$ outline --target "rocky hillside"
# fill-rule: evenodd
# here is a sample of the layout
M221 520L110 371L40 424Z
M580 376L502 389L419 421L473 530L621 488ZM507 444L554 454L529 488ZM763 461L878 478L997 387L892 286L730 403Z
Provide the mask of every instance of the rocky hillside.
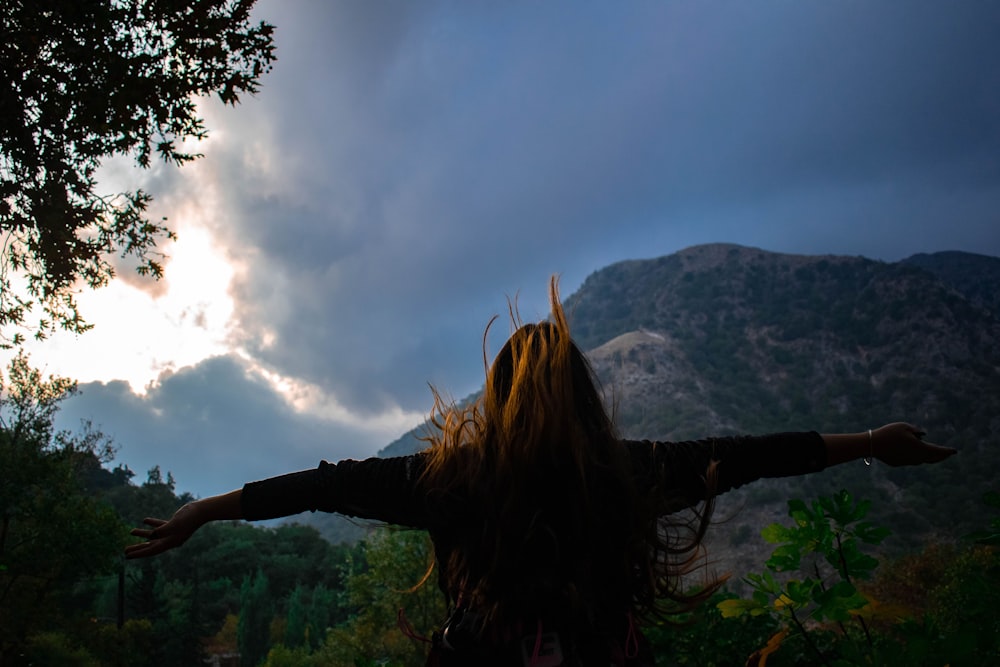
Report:
M624 434L672 439L714 432L743 432L794 428L855 429L902 417L931 426L940 440L979 447L1000 425L995 399L1000 397L1000 322L978 295L997 292L1000 281L994 277L992 289L980 282L948 282L947 271L930 272L909 261L890 264L860 258L792 256L727 245L698 246L657 260L623 262L594 273L566 302L576 337L617 400ZM993 397L983 397L985 387L994 387Z
M937 276L945 283L956 289L972 302L988 309L995 315L1000 315L1000 263L993 257L963 252L950 251L930 254L918 254L906 259L904 263L922 268Z
M721 434L786 430L855 431L902 419L923 425L935 441L959 447L962 453L939 467L924 469L847 466L808 478L760 482L725 497L718 515L733 517L716 531L715 552L724 568L741 569L740 560L760 563L764 547L757 536L764 524L784 517L786 499L832 493L842 487L874 501L874 517L894 529L897 549L935 535L947 536L982 526L986 520L978 499L996 485L1000 420L1000 334L997 303L1000 292L1000 259L962 253L919 255L894 264L857 257L784 255L735 245L716 244L695 247L657 259L620 262L595 272L565 301L576 339L589 354L624 436L671 440ZM403 454L420 446L413 431L386 448L381 455Z
M786 498L831 493L843 487L874 501L873 517L895 530L889 550L938 536L952 536L985 524L980 496L996 484L1000 423L1000 327L995 303L1000 292L1000 259L962 253L925 254L894 264L853 257L785 255L722 244L695 247L655 260L622 262L593 273L566 302L577 340L587 351L615 407L623 436L672 440L715 434L788 430L855 431L899 419L924 425L933 440L958 447L962 454L933 469L894 469L847 466L808 478L760 482L723 499L721 514L734 517L716 532L716 553L724 568L741 569L740 559L758 562L765 547L756 536L764 524L784 517Z

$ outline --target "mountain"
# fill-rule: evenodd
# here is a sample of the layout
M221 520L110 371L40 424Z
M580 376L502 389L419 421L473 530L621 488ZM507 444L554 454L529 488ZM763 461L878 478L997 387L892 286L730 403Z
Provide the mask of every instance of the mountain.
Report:
M717 529L711 550L723 568L739 571L744 562L760 563L765 546L757 536L764 524L785 518L787 498L828 495L842 488L873 501L872 517L895 531L889 551L983 527L988 521L979 497L995 486L998 469L996 434L1000 432L1000 323L997 301L1000 291L1000 258L952 252L918 255L893 264L859 257L790 255L727 244L696 246L658 259L625 261L595 271L565 302L576 340L589 355L625 437L674 440L716 435L792 430L857 431L903 419L923 426L933 441L958 447L961 454L938 466L897 469L856 463L804 478L762 481L723 496L717 516L732 518ZM417 428L385 448L379 455L400 455L420 449Z
M988 309L995 315L1000 315L1000 264L995 257L956 251L947 251L930 254L918 254L907 258L902 262L927 270L961 293L972 302Z
M938 439L983 443L996 426L997 403L982 392L987 386L1000 390L999 322L995 314L972 297L976 293L997 293L1000 280L952 283L945 278L958 273L924 269L910 261L887 263L851 257L785 255L723 244L694 247L656 260L620 262L592 274L566 302L578 343L587 350L599 375L612 389L620 405L620 423L625 435L672 439L714 432L753 432L797 428L857 429L877 424L894 415L935 427ZM986 257L996 270L1000 259Z
M738 571L733 559L734 535L756 535L764 524L784 517L786 499L828 494L842 488L874 501L872 517L897 533L890 550L983 527L987 521L981 495L995 486L999 454L995 440L1000 428L1000 327L994 300L1000 292L1000 259L964 253L936 253L889 264L858 257L786 255L732 245L697 246L659 259L621 262L595 272L565 302L577 341L586 350L616 409L623 436L672 440L719 434L789 430L856 431L901 419L924 426L933 441L958 447L962 453L940 466L910 469L844 466L807 478L762 481L723 498L720 507L736 516L715 536L724 543L722 562ZM759 540L750 559L760 558Z

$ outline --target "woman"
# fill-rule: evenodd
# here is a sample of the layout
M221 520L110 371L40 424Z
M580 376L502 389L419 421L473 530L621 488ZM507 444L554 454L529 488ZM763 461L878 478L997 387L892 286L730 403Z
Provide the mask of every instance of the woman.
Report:
M186 504L168 521L150 518L132 534L149 540L126 548L128 558L151 556L183 544L201 525L214 520L279 518L308 510L335 512L428 530L434 544L439 583L453 613L436 635L428 665L653 665L653 658L637 629L635 620L687 610L712 593L718 582L690 595L679 588L680 577L695 566L715 495L759 478L804 474L849 461L875 457L892 466L938 462L956 451L921 441L922 431L901 422L854 434L787 433L758 437L727 437L680 443L631 442L618 438L586 359L572 341L554 280L550 286L552 321L522 326L508 340L489 369L483 396L469 407L446 406L435 393L434 432L425 451L408 457L342 462L248 484L241 489ZM691 520L679 521L677 511L697 507Z

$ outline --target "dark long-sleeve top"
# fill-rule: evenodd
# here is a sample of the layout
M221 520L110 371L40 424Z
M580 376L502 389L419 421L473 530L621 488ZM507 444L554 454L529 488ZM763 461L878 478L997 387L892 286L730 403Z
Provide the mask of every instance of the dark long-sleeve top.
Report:
M246 484L243 488L242 505L244 517L250 521L288 516L309 510L331 512L434 531L438 523L462 515L461 499L454 499L454 507L447 507L448 500L429 493L419 485L426 454L389 458L372 458L361 461L345 460L335 464L324 461L316 468ZM799 475L822 470L826 465L826 450L821 436L814 432L713 438L682 442L622 441L628 453L637 489L658 489L664 494L665 512L678 510L695 505L713 493L719 494L761 478ZM714 489L706 483L706 474L713 461L715 465Z

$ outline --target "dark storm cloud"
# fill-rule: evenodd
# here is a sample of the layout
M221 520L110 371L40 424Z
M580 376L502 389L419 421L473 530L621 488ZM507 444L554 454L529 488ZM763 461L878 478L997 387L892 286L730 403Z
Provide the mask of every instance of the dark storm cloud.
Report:
M140 398L123 382L82 384L80 394L65 401L57 419L60 428L75 430L83 419L92 421L95 427L112 437L118 447L117 460L136 472L136 482L143 482L147 471L158 464L164 474L173 473L179 491L189 491L201 496L236 488L251 480L316 466L320 459L364 458L386 443L349 428L295 413L268 384L247 371L242 361L220 356L161 378L161 383Z
M666 254L696 242L728 241L788 252L863 254L893 261L910 253L955 248L1000 254L996 215L1000 201L1000 67L1000 7L993 3L900 2L604 3L493 5L440 3L264 3L258 12L278 26L279 61L256 100L226 116L225 140L211 149L229 215L217 225L237 256L247 251L253 263L235 286L246 350L282 372L319 383L362 414L394 405L425 409L427 380L460 393L474 389L482 378L480 336L489 316L505 309L504 295L521 290L529 317L543 315L546 276L562 272L567 293L589 272L618 259ZM267 168L255 176L245 150L254 140L266 145Z

